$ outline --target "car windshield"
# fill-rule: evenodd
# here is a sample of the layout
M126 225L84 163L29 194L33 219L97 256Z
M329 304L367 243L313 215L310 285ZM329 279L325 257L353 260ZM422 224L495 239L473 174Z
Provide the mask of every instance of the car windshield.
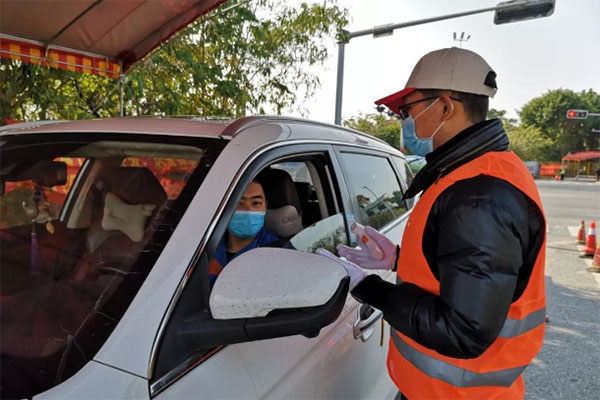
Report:
M0 343L2 369L0 398L31 397L67 379L93 358L121 318L149 273L188 205L226 141L220 139L190 138L150 135L84 134L39 134L4 135L0 137Z

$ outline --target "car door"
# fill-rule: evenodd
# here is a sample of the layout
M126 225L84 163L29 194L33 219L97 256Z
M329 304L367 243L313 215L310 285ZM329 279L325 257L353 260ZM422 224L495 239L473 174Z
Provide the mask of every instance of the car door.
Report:
M343 190L347 192L344 197L347 201L346 209L353 211L345 214L350 225L355 222L371 226L383 233L395 243L400 243L409 214L413 203L402 200L402 196L407 187L407 176L397 168L393 159L397 158L400 165L402 159L383 152L363 148L344 146L336 146L336 154L341 168L340 173L345 184ZM389 337L389 326L383 322L376 325L373 335L378 338L366 342L367 351L377 359L378 363L365 371L371 381L388 379L385 362ZM373 318L381 317L381 312L367 305L361 305L359 311L355 325L359 327L368 325ZM396 282L396 277L393 271L377 270L371 272L390 282ZM351 238L352 245L357 245L356 238L353 234Z
M304 144L273 149L263 154L243 172L242 177L231 192L226 195L229 200L187 284L168 324L151 383L151 395L160 398L183 397L240 398L383 398L393 393L393 386L385 370L385 343L381 342L382 325L377 317L372 318L372 331L362 335L355 334L355 325L359 318L359 304L349 295L340 317L333 323L321 330L318 336L310 338L300 335L212 348L187 348L177 345L177 327L183 319L198 318L203 326L202 331L211 326L210 313L199 304L205 298L202 274L207 274L207 263L222 235L245 187L262 170L267 167L294 170L290 165L304 163L307 168L314 191L313 202L321 213L321 219L310 224L288 242L299 251L315 251L319 246L334 250L336 243L349 243L349 234L345 208L349 203L338 183L340 168L331 146L322 144ZM196 309L196 313L182 312L186 305L189 309ZM307 178L298 178L298 183L307 183Z

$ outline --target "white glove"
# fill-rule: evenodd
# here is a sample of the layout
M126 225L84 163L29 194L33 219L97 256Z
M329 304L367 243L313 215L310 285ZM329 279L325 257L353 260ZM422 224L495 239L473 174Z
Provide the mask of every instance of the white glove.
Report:
M350 278L350 286L349 291L353 290L356 285L366 277L366 272L359 267L355 264L349 261L344 260L336 256L327 250L322 248L318 248L316 253L338 263L346 270L347 274Z
M396 260L397 250L397 246L393 242L373 228L369 226L365 227L356 223L352 227L352 231L356 234L359 244L357 248L351 248L342 244L337 246L338 251L341 256L365 269L380 269L389 270L393 268Z

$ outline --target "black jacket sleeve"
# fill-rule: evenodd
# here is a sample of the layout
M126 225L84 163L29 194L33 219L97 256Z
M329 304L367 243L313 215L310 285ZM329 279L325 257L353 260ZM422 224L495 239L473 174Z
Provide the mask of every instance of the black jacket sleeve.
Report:
M435 295L409 283L395 285L384 281L377 276L369 276L351 292L354 297L381 310L390 325L419 343L444 355L459 358L474 358L483 353L499 335L518 287L524 287L529 278L531 268L528 254L535 252L532 246L539 248L538 240L532 240L532 235L544 234L538 232L542 225L535 214L530 213L532 202L521 192L505 181L487 176L482 176L455 183L438 197L429 215L423 239L423 250L433 274L440 281L440 296Z

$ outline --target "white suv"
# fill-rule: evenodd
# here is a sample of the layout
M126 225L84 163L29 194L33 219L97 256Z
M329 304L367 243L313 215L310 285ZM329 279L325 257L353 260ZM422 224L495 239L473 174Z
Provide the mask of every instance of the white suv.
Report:
M401 199L412 176L402 153L372 137L336 126L283 117L248 117L230 123L169 119L129 118L86 121L21 124L2 128L0 134L1 398L371 398L391 398L397 393L386 371L387 333L378 310L358 303L348 293L348 279L339 264L312 253L321 246L335 252L335 244L356 244L348 226L355 221L375 227L399 244L412 204ZM246 187L259 172L275 177L263 182L268 204L265 226L282 239L273 246L251 250L226 265L211 292L208 266ZM376 272L394 282L394 272Z

